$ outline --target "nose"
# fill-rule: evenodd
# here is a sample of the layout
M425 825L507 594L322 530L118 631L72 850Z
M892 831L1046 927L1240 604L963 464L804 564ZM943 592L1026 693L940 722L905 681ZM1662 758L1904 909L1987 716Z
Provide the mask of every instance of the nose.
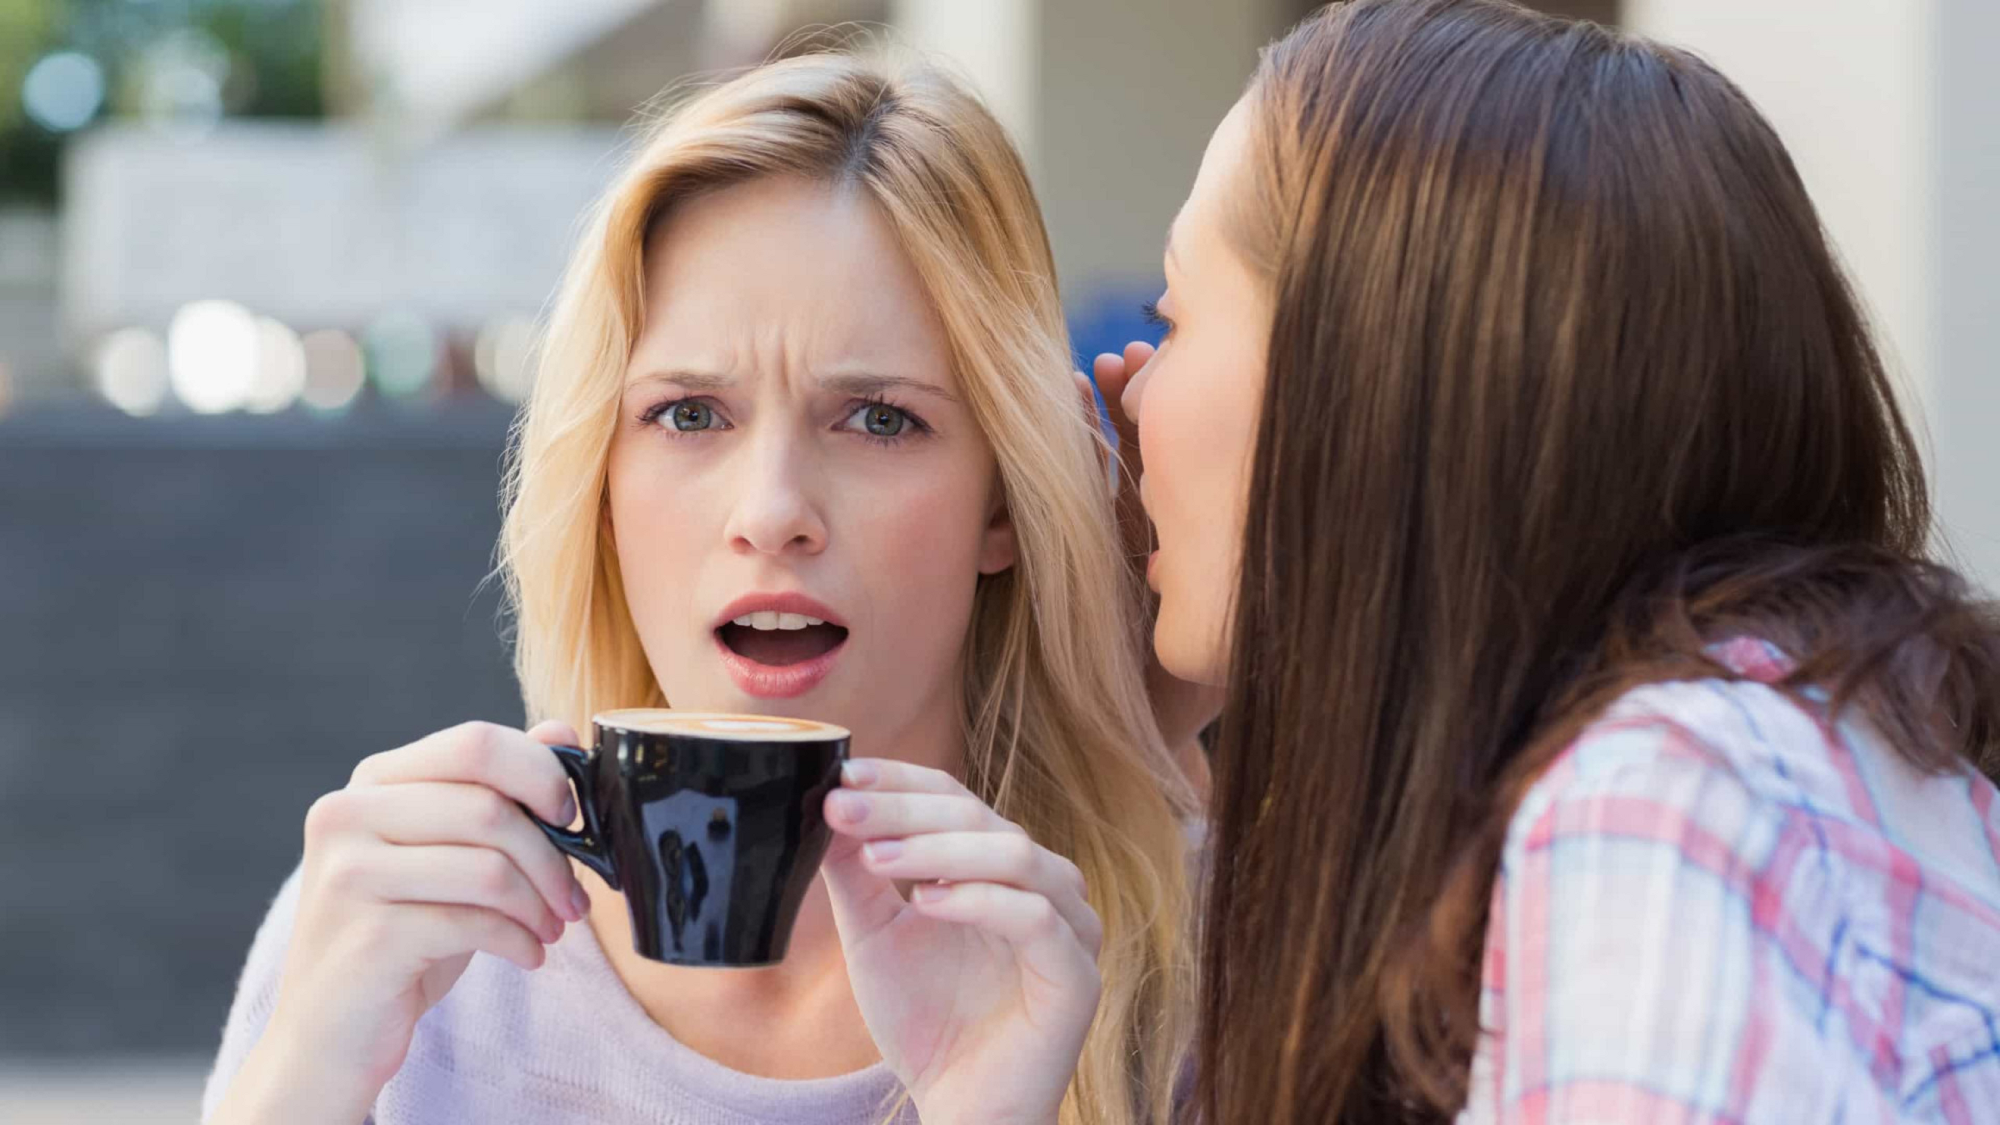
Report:
M813 472L802 450L788 438L775 434L744 451L747 455L740 482L740 491L725 532L733 550L774 555L794 554L815 555L826 549L827 530L820 506L808 483L824 476Z
M1150 380L1153 364L1150 358L1137 372L1131 374L1121 395L1120 406L1126 417L1135 425L1139 421L1145 389Z

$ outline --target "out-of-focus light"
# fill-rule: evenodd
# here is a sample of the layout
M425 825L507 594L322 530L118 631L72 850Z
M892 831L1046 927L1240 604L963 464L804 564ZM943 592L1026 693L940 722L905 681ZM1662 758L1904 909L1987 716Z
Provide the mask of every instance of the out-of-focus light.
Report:
M490 394L504 401L518 403L524 399L532 385L534 371L532 366L535 331L533 323L519 317L492 322L483 329L475 344L475 368L479 382Z
M308 333L300 344L305 366L305 382L301 397L308 406L321 411L338 411L349 406L362 387L365 376L363 357L359 346L346 333L333 329L325 329Z
M44 128L54 132L71 132L92 121L103 104L105 89L103 69L92 57L73 51L51 53L40 60L26 73L21 90L22 105L29 117Z
M93 366L97 389L106 400L123 412L136 416L147 416L156 413L164 403L169 389L167 348L154 332L134 327L117 330L104 338L96 350Z
M259 331L256 318L245 308L231 301L207 300L190 303L177 312L169 329L167 346L170 381L177 396L193 411L206 414L221 413L246 405L256 381Z
M414 313L399 311L384 314L369 325L363 336L369 374L384 395L397 399L408 398L422 392L430 383L437 365L438 342L430 326Z
M307 359L300 337L283 323L268 317L258 317L256 355L253 382L245 402L246 407L253 413L273 413L291 407L305 388L307 376Z
M184 28L166 35L147 49L140 63L140 115L151 124L176 134L197 136L212 130L224 112L223 90L230 73L229 53L219 41L201 29Z

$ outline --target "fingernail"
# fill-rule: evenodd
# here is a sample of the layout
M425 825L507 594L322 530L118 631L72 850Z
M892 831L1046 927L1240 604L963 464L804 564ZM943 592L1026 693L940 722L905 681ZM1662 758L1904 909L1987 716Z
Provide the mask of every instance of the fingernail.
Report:
M865 820L868 814L868 800L859 794L837 790L827 796L828 815L851 824L858 824Z
M863 849L869 861L875 863L886 863L894 860L901 856L905 849L904 842L897 840L880 840L865 844Z
M865 788L874 785L879 779L879 770L873 763L849 761L843 764L842 775L842 783L847 786L858 788Z
M575 914L571 921L580 920L589 913L590 899L586 890L579 884L573 887L571 903Z
M573 796L566 799L558 815L558 826L565 827L573 823L577 815L577 805Z
M912 901L920 903L932 903L942 900L945 896L949 888L943 884L929 883L917 885L911 889Z

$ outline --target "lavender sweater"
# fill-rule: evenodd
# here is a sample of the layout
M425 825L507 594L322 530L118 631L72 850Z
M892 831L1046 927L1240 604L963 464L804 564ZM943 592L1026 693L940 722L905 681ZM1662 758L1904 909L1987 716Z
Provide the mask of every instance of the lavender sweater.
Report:
M883 1064L840 1077L801 1081L760 1078L733 1071L683 1046L649 1018L617 977L588 925L577 924L549 949L546 964L533 974L486 954L476 954L450 994L420 1020L404 1066L381 1091L370 1119L375 1125L498 1125L509 1122L674 1125L880 1125L884 1122L915 1123L914 1111L888 1117L902 1091ZM210 1116L270 1017L298 903L300 880L296 871L283 886L252 944L203 1100L203 1120Z

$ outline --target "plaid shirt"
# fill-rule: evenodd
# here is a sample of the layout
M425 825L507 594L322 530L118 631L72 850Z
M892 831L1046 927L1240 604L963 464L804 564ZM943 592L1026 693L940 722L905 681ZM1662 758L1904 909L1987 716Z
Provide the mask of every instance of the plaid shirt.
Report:
M1482 1033L1462 1122L2000 1123L2000 801L1992 784L1968 771L1937 777L1915 770L1855 719L1831 723L1818 693L1804 707L1769 687L1788 669L1781 653L1757 640L1718 645L1713 654L1747 680L1658 684L1632 691L1582 734L1532 790L1512 820L1493 900L1483 968Z

